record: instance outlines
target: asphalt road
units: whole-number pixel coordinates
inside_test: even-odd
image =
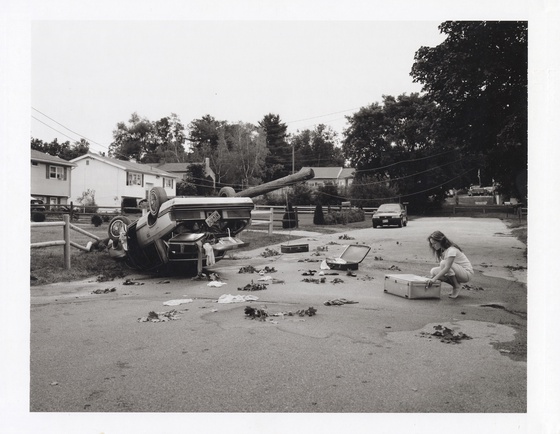
[[[266,258],[261,255],[264,249],[238,253],[211,268],[225,285],[215,288],[189,277],[132,275],[134,286],[122,281],[99,282],[95,280],[31,287],[30,412],[41,412],[318,413],[523,413],[527,411],[527,302],[525,245],[518,241],[499,219],[417,218],[405,228],[362,229],[341,234],[307,236],[292,244],[309,244],[309,252],[284,254]],[[435,262],[428,252],[427,236],[437,228],[461,246],[475,267],[475,278],[456,300],[447,297],[448,286],[443,283],[441,299],[410,300],[383,293],[384,275],[397,273],[426,275]],[[326,276],[326,283],[303,282],[305,271],[318,271],[322,258],[339,256],[348,244],[366,244],[372,249],[351,277],[344,273]],[[269,284],[265,291],[238,291],[250,282],[259,283],[260,274],[238,273],[241,268],[250,265],[260,269],[269,266],[277,271],[266,275],[284,282]],[[266,310],[271,315],[315,307],[317,315],[269,316],[266,321],[246,318],[245,306]],[[446,344],[433,334],[435,326],[442,326],[472,338]],[[150,311],[163,312],[179,310],[180,319],[164,322],[140,322]],[[226,294],[258,297],[257,302],[217,303],[219,297]],[[324,301],[342,298],[357,302],[340,306],[325,306]],[[190,303],[165,307],[165,301],[192,298]],[[269,246],[279,252],[280,246]]]

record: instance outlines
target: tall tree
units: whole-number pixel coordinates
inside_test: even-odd
[[[145,118],[141,118],[137,113],[133,113],[128,121],[128,125],[123,122],[119,122],[116,129],[113,132],[113,141],[109,147],[109,156],[115,158],[125,160],[133,159],[138,162],[145,163],[158,162],[157,150],[158,148],[158,141],[155,132],[154,124]]]
[[[460,22],[448,21],[439,26],[440,32],[447,35],[446,40],[436,47],[422,47],[417,51],[411,73],[415,82],[422,83],[428,98],[438,104],[441,110],[440,138],[475,153],[480,152],[486,157],[491,177],[501,184],[503,190],[525,198],[527,190],[527,103],[528,41],[527,22],[506,21]]]
[[[268,148],[268,154],[266,158],[266,167],[263,180],[266,182],[282,177],[287,176],[291,171],[291,149],[286,140],[287,136],[287,124],[280,122],[280,116],[270,113],[265,115],[258,125],[264,132],[266,136],[266,144]]]
[[[233,143],[232,154],[236,158],[232,159],[236,162],[236,179],[241,179],[242,188],[246,188],[251,185],[255,185],[261,182],[261,178],[267,156],[266,135],[262,129],[259,129],[252,124],[239,122],[232,127],[231,138]]]
[[[196,119],[191,122],[188,127],[189,131],[188,139],[194,152],[201,152],[205,146],[208,150],[208,146],[211,151],[215,151],[218,144],[218,135],[220,127],[224,127],[224,122],[218,121],[213,117],[209,115],[205,115],[200,119]]]
[[[156,136],[158,140],[158,147],[157,152],[160,162],[185,162],[185,150],[184,146],[186,139],[185,132],[185,128],[176,114],[172,113],[170,116],[165,117],[154,123],[154,128]]]
[[[89,142],[84,139],[77,141],[72,144],[68,141],[59,144],[56,138],[50,143],[42,142],[44,141],[31,137],[31,149],[35,150],[54,156],[56,156],[68,161],[77,157],[89,153]]]
[[[291,136],[290,140],[296,155],[296,170],[304,166],[317,167],[325,167],[334,166],[341,167],[345,165],[345,159],[341,149],[338,145],[338,137],[336,132],[330,127],[323,124],[319,124],[312,130],[306,129]]]

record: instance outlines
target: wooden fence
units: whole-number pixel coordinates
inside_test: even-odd
[[[62,240],[57,240],[35,243],[31,243],[30,248],[40,248],[56,246],[63,246],[64,258],[63,256],[65,270],[71,268],[71,247],[74,247],[84,251],[88,251],[91,249],[87,246],[82,246],[78,244],[70,239],[70,230],[72,229],[97,241],[101,241],[101,239],[95,235],[88,232],[70,223],[70,217],[67,213],[62,216],[62,221],[44,222],[32,222],[31,227],[54,227],[58,226],[62,227]]]

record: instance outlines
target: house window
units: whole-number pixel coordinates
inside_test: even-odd
[[[163,178],[163,187],[166,188],[173,188],[173,179],[171,178]]]
[[[141,186],[143,185],[142,178],[142,174],[138,173],[128,173],[127,181],[127,185],[137,185]]]
[[[64,168],[59,166],[50,166],[49,169],[49,177],[50,179],[54,179],[63,180],[64,178]]]
[[[31,165],[34,166],[38,166],[38,162],[34,161],[31,161]]]

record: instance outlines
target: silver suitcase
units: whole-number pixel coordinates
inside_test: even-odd
[[[413,299],[440,298],[441,284],[440,282],[435,282],[428,288],[426,283],[428,279],[425,277],[409,274],[392,274],[385,276],[384,287],[384,292],[406,298]]]

